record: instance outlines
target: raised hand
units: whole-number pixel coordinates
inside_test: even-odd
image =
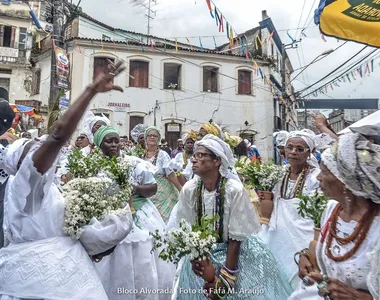
[[[112,90],[116,90],[122,92],[123,92],[123,89],[119,86],[113,84],[113,79],[125,70],[125,67],[122,61],[118,61],[114,63],[110,60],[108,60],[109,65],[108,66],[108,71],[105,73],[103,73],[96,77],[93,83],[90,87],[92,89],[97,93],[104,93]]]

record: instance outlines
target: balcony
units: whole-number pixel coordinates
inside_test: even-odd
[[[15,64],[24,64],[26,60],[26,51],[18,51],[20,50],[16,48],[4,47],[0,47],[0,62],[2,63]]]

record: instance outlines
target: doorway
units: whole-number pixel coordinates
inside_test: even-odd
[[[181,138],[182,125],[177,123],[169,123],[165,125],[165,138],[168,143],[168,144],[171,149],[175,149],[177,146],[177,140]]]

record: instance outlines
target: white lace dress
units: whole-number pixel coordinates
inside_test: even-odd
[[[258,235],[264,242],[270,248],[278,262],[282,265],[290,283],[295,289],[299,284],[300,280],[298,277],[298,268],[294,261],[294,253],[308,247],[314,236],[314,225],[312,220],[301,217],[298,213],[298,205],[301,199],[297,198],[285,199],[281,198],[281,181],[274,187],[274,206],[269,225],[263,225]],[[307,174],[302,194],[306,196],[319,187],[319,183],[316,178],[320,171],[319,169],[313,169]],[[290,181],[287,190],[290,194],[285,196],[293,195],[296,183]]]
[[[320,236],[316,251],[317,252],[318,264],[323,274],[327,274],[329,278],[337,279],[342,282],[355,289],[369,291],[368,280],[371,269],[371,264],[368,258],[368,253],[372,252],[380,241],[380,217],[376,216],[370,228],[366,238],[355,254],[350,258],[342,262],[336,262],[328,258],[326,254],[326,238],[322,245]],[[298,289],[291,295],[290,300],[319,300],[324,298],[318,295],[318,290],[316,285],[305,287],[302,282]],[[346,237],[352,234],[357,224],[355,221],[346,222],[339,218],[337,225],[337,234],[341,237]],[[334,255],[342,256],[353,248],[353,244],[340,245],[333,239],[332,247],[332,251]],[[325,211],[321,221],[322,225],[326,224],[338,202],[334,201],[330,201]],[[378,283],[379,278],[376,279]]]
[[[158,230],[163,233],[165,229],[165,224],[157,209],[152,202],[146,199],[146,203],[139,209],[133,217],[134,221],[134,225],[132,230],[126,238],[117,246],[112,254],[102,259],[99,263],[95,263],[96,269],[100,277],[107,294],[110,300],[117,300],[121,299],[136,300],[144,299],[155,300],[166,300],[168,296],[164,291],[171,289],[175,274],[175,266],[165,262],[158,257],[159,251],[151,252],[153,247],[152,238],[149,233]],[[153,175],[150,171],[147,163],[137,158],[136,157],[124,157],[132,164],[136,161],[140,161],[134,169],[132,175],[134,184],[142,185],[156,183]],[[160,291],[156,294],[148,291],[153,290]]]
[[[79,241],[75,241],[63,234],[64,208],[64,199],[53,182],[56,165],[52,166],[49,171],[42,175],[35,169],[32,157],[40,144],[36,144],[24,160],[16,175],[10,177],[6,188],[4,226],[4,230],[7,247],[0,249],[0,300],[21,299],[72,299],[105,300],[107,297],[91,260]]]

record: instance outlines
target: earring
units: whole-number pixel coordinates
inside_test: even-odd
[[[352,200],[348,194],[348,191],[346,187],[344,186],[343,194],[344,196],[345,201],[345,205],[347,209],[348,212],[351,213],[352,213]]]
[[[347,189],[344,185],[344,188],[343,193],[345,197],[345,201],[349,203],[352,201],[348,194]]]

